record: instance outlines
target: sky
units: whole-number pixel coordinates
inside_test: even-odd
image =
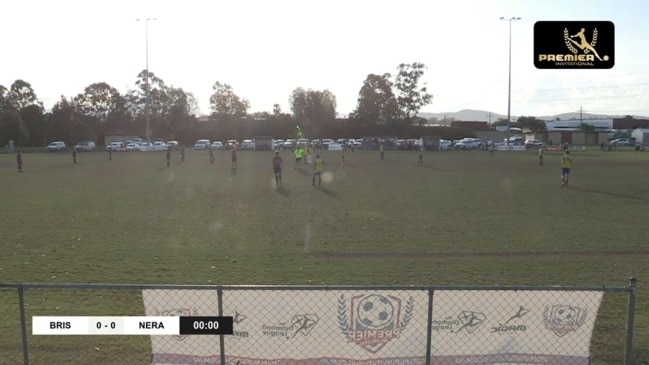
[[[62,96],[71,97],[81,93],[91,83],[106,82],[123,93],[135,87],[136,75],[146,67],[147,53],[149,70],[168,84],[192,93],[198,101],[201,114],[210,114],[209,98],[217,81],[230,85],[237,95],[250,101],[250,112],[271,111],[276,103],[289,113],[289,95],[296,88],[331,91],[336,97],[338,114],[344,116],[356,108],[359,91],[368,74],[394,73],[400,63],[423,62],[427,67],[423,79],[434,99],[421,112],[450,113],[465,109],[483,110],[507,115],[510,23],[499,18],[521,17],[511,24],[511,115],[546,116],[583,110],[584,114],[649,115],[649,29],[646,25],[649,3],[644,0],[559,0],[326,0],[185,0],[181,1],[125,0],[22,0],[1,2],[0,21],[3,33],[0,60],[0,84],[8,88],[17,78],[29,82],[48,110]],[[538,21],[562,21],[608,20],[615,24],[615,66],[611,69],[587,70],[558,70],[536,69],[533,62],[534,24]]]

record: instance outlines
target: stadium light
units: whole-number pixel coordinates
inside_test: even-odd
[[[512,22],[522,19],[519,17],[511,17],[509,18],[501,17],[500,20],[507,21],[509,22],[509,56],[508,91],[508,99],[507,122],[507,147],[509,145],[511,134],[510,130],[511,126],[511,46]]]
[[[135,20],[138,21],[143,20],[145,23],[145,49],[146,53],[145,82],[145,90],[146,104],[145,108],[146,120],[146,138],[147,142],[150,142],[150,95],[149,78],[148,55],[148,22],[158,20],[155,18],[138,19]]]

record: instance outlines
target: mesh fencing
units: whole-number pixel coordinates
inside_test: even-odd
[[[625,350],[628,329],[633,325],[626,322],[631,305],[632,288],[581,288],[477,288],[329,287],[240,287],[126,286],[69,288],[44,285],[23,288],[29,364],[230,364],[249,365],[418,364],[560,364],[564,365],[633,364]],[[233,318],[233,335],[104,336],[31,336],[31,320],[33,316],[229,316]],[[21,334],[19,302],[15,290],[8,290],[0,285],[0,329],[3,334],[0,344],[0,364],[24,364]]]

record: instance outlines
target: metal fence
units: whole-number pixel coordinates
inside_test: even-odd
[[[240,364],[539,364],[633,364],[633,341],[636,294],[636,280],[632,278],[626,287],[518,286],[210,286],[176,285],[0,283],[0,364]],[[40,336],[31,334],[32,316],[201,316],[205,315],[233,316],[234,334],[218,336]],[[592,333],[579,341],[575,335],[581,326],[585,333]],[[527,353],[519,351],[523,347],[533,350]],[[595,313],[589,313],[589,308],[596,308]]]

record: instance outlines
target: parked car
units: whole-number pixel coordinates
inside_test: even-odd
[[[235,140],[228,140],[227,143],[227,147],[228,149],[232,149],[238,147],[238,142]]]
[[[480,147],[481,141],[476,141],[475,139],[471,138],[465,138],[460,140],[454,145],[454,149],[459,149],[463,150],[472,149],[476,149]]]
[[[45,151],[50,152],[63,152],[67,150],[66,144],[64,142],[60,141],[54,141],[56,142],[51,142],[45,149]]]
[[[139,151],[140,149],[140,145],[139,143],[131,142],[126,144],[126,150],[129,151]]]
[[[93,151],[97,148],[96,147],[95,143],[91,141],[83,141],[85,142],[80,142],[75,145],[75,150],[79,152],[88,152]]]
[[[246,139],[242,141],[241,145],[241,149],[250,150],[254,149],[254,145],[253,141],[249,139]]]
[[[450,150],[452,147],[452,141],[448,140],[441,139],[440,142],[440,150]]]
[[[173,140],[171,141],[167,141],[166,144],[167,148],[171,148],[173,150],[177,150],[178,148],[179,143],[177,141],[173,141]]]
[[[284,143],[283,145],[284,149],[293,149],[295,146],[295,139],[287,139]]]
[[[109,151],[109,150],[114,151],[126,151],[125,143],[116,141],[117,142],[112,142],[108,145],[106,146],[106,150]]]
[[[212,149],[217,150],[222,150],[224,147],[223,143],[220,141],[213,141],[211,145]]]
[[[207,149],[210,145],[210,140],[206,139],[199,139],[195,144],[194,146],[194,150],[203,150]]]
[[[532,148],[539,148],[544,146],[544,142],[537,140],[526,140],[524,144],[527,149]]]
[[[618,146],[633,146],[636,144],[635,143],[632,139],[626,138],[619,138],[611,141],[611,145]]]

